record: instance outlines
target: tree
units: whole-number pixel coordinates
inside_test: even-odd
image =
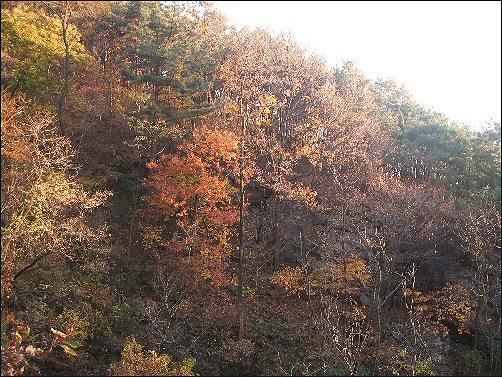
[[[2,76],[6,85],[11,88],[11,93],[15,93],[19,89],[33,95],[38,95],[45,100],[49,100],[53,93],[59,90],[61,74],[56,71],[57,62],[62,58],[64,59],[63,88],[57,109],[64,105],[68,90],[69,66],[71,57],[77,63],[85,62],[89,58],[84,47],[80,41],[80,35],[77,29],[69,23],[70,5],[62,10],[51,5],[52,11],[46,13],[43,9],[33,4],[23,2],[13,8],[2,12],[2,35],[3,39],[2,48]],[[61,43],[61,28],[63,24],[63,31],[64,43]]]
[[[69,89],[70,63],[70,49],[69,28],[72,11],[72,5],[68,0],[63,2],[58,2],[54,4],[50,4],[47,2],[43,2],[46,7],[60,20],[62,29],[62,36],[65,48],[64,62],[63,67],[63,86],[58,104],[58,122],[60,130],[63,134],[65,131],[63,112]]]
[[[196,362],[192,359],[188,359],[181,363],[173,362],[171,356],[162,354],[158,355],[155,351],[145,351],[143,346],[136,342],[135,337],[131,337],[126,340],[121,357],[121,361],[112,364],[110,368],[113,376],[139,376],[143,375],[162,376],[170,375],[189,376],[194,375],[192,370]]]
[[[238,219],[238,211],[232,203],[232,195],[236,192],[229,178],[237,172],[238,144],[236,137],[231,132],[220,129],[211,129],[204,126],[194,130],[193,141],[188,141],[180,146],[177,154],[162,155],[158,163],[152,161],[147,166],[153,172],[147,181],[147,187],[152,189],[148,199],[150,207],[174,225],[174,235],[164,244],[171,252],[175,252],[188,262],[195,261],[196,269],[202,277],[207,278],[217,284],[222,284],[226,282],[225,266],[231,251],[229,240],[233,232],[232,228]]]
[[[131,2],[116,5],[113,16],[114,28],[118,29],[123,39],[127,44],[122,53],[118,58],[118,64],[121,68],[123,79],[130,90],[133,109],[130,113],[130,124],[138,132],[137,143],[140,148],[147,149],[146,155],[147,159],[155,159],[164,144],[173,140],[177,141],[189,131],[184,119],[207,113],[213,108],[209,106],[206,96],[210,71],[215,69],[218,58],[217,40],[206,38],[203,29],[204,19],[200,20],[193,6],[186,4],[151,2]],[[216,51],[212,50],[213,45]]]
[[[256,105],[255,99],[260,93],[258,88],[254,85],[259,79],[256,69],[259,68],[256,64],[256,56],[252,55],[258,50],[248,49],[244,49],[245,44],[241,44],[240,38],[249,38],[249,34],[243,34],[233,33],[231,45],[236,49],[235,53],[230,56],[221,69],[221,75],[225,82],[225,98],[227,106],[226,110],[232,119],[231,125],[240,136],[239,149],[239,222],[238,230],[239,234],[239,243],[238,250],[239,254],[238,285],[237,299],[239,328],[238,335],[239,339],[244,338],[244,316],[243,297],[244,263],[244,219],[245,197],[245,171],[247,168],[245,159],[249,159],[246,148],[246,143],[250,113]],[[256,42],[252,35],[250,41]]]
[[[501,306],[498,298],[500,294],[500,277],[501,223],[500,212],[492,207],[485,207],[469,214],[462,225],[460,234],[463,242],[463,248],[473,262],[476,269],[474,288],[475,297],[467,297],[476,303],[470,306],[477,308],[470,313],[475,318],[471,323],[475,336],[473,347],[476,352],[482,336],[486,337],[489,344],[490,370],[496,373],[501,369],[500,350],[500,343],[495,340],[500,337],[501,329]],[[467,322],[465,316],[466,310],[461,310],[460,318]]]
[[[94,194],[86,193],[70,174],[73,169],[72,160],[74,154],[69,139],[59,135],[51,126],[53,116],[19,97],[11,97],[4,91],[2,111],[3,136],[2,149],[2,287],[2,299],[8,299],[14,282],[29,270],[46,259],[85,259],[85,248],[104,239],[104,229],[95,228],[87,222],[93,210],[103,204],[110,192],[98,192]],[[2,300],[3,306],[7,302]]]

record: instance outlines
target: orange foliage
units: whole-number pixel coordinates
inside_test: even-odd
[[[147,186],[153,189],[148,201],[152,209],[161,212],[164,217],[175,221],[176,229],[172,238],[165,244],[169,250],[177,253],[194,265],[200,276],[210,279],[215,284],[222,284],[226,281],[224,269],[225,262],[232,251],[228,240],[232,233],[232,227],[238,220],[238,210],[232,202],[232,196],[236,191],[228,177],[233,178],[237,173],[238,140],[233,133],[216,128],[212,129],[203,126],[195,131],[193,141],[180,145],[178,153],[161,156],[160,162],[151,162],[146,165],[153,173],[147,181]]]

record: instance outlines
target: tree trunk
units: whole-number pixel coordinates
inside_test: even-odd
[[[243,82],[241,85],[240,105],[241,129],[241,133],[239,167],[239,189],[240,193],[239,208],[239,254],[238,277],[238,317],[239,327],[238,338],[243,339],[244,335],[243,290],[243,278],[244,250],[243,246],[244,242],[244,223],[243,219],[244,201],[244,160],[243,162],[244,154],[244,142],[246,127],[246,123],[243,111]]]
[[[348,290],[347,267],[347,261],[345,245],[346,222],[346,218],[345,214],[346,210],[346,200],[344,196],[342,207],[342,240],[341,247],[343,262],[342,260],[343,265],[343,269],[344,299],[344,305],[342,319],[343,327],[343,337],[347,336],[346,335],[347,314],[348,304]]]
[[[380,242],[380,248],[378,256],[378,260],[376,261],[377,269],[377,280],[374,289],[374,303],[376,311],[377,331],[377,343],[374,358],[374,362],[372,368],[372,375],[376,375],[379,365],[379,355],[381,347],[381,336],[382,332],[381,317],[381,297],[382,275],[382,269],[383,261],[382,256],[384,247]]]
[[[277,208],[280,204],[279,198],[274,198],[274,208],[272,230],[271,240],[268,241],[268,249],[271,250],[272,258],[272,268],[273,272],[277,272],[279,265],[279,260],[278,256],[279,250],[274,250],[277,240],[277,235],[278,231],[277,224],[277,216],[278,208]]]
[[[63,69],[63,80],[64,80],[62,93],[58,105],[58,123],[61,133],[65,134],[64,114],[63,112],[69,89],[69,79],[70,51],[70,47],[67,33],[68,29],[70,14],[70,5],[68,1],[65,4],[65,9],[64,14],[61,15],[63,38],[65,46],[65,57]]]

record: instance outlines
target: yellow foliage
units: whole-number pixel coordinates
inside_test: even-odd
[[[468,289],[464,286],[460,284],[454,284],[448,283],[445,287],[434,296],[438,303],[438,316],[441,320],[447,318],[458,323],[458,331],[460,334],[465,333],[471,333],[468,327],[471,320],[473,319],[476,306],[476,303]]]
[[[310,293],[314,295],[325,289],[334,289],[338,291],[346,291],[346,293],[351,293],[360,288],[366,286],[370,283],[372,275],[370,269],[364,260],[357,259],[346,263],[345,274],[343,265],[333,263],[325,267],[313,271],[310,277]],[[293,268],[289,266],[274,274],[272,278],[272,282],[277,285],[282,286],[286,291],[287,295],[299,294],[307,289],[307,283],[305,273],[301,267]]]
[[[311,284],[311,290],[313,294],[320,290],[328,288],[347,293],[351,293],[362,287],[367,286],[371,281],[372,275],[369,267],[364,260],[358,259],[346,262],[345,271],[343,263],[332,263],[325,267],[316,270],[312,273]]]
[[[162,227],[156,226],[149,226],[145,228],[142,243],[145,249],[153,252],[158,248],[156,247],[164,246],[164,238],[162,234],[163,232]]]
[[[46,15],[42,12],[38,12],[25,5],[21,5],[11,10],[2,11],[2,24],[7,23],[18,38],[28,44],[36,46],[41,50],[56,57],[65,57],[65,47],[61,30],[61,21],[55,17]],[[73,25],[68,24],[68,37],[71,46],[70,53],[72,58],[81,61],[91,58],[85,53],[85,48],[80,41],[81,37],[79,32]]]
[[[346,269],[347,275],[347,279],[351,282],[360,282],[364,286],[368,285],[370,281],[372,275],[370,269],[367,265],[365,261],[360,259],[355,259],[357,260],[347,263]],[[337,268],[340,270],[340,267]]]
[[[67,54],[63,38],[61,20],[54,16],[48,15],[32,2],[24,2],[12,9],[2,10],[2,79],[9,83],[21,84],[27,90],[44,93],[50,93],[59,87],[61,78],[60,71],[62,59]],[[88,62],[92,60],[81,41],[81,36],[78,30],[70,23],[67,30],[67,39],[70,43],[69,50],[71,63],[79,63]]]
[[[194,374],[192,370],[196,362],[192,359],[188,359],[181,363],[177,363],[173,362],[171,356],[162,354],[158,355],[155,351],[145,351],[142,345],[136,342],[135,338],[133,337],[127,339],[122,355],[121,361],[112,364],[110,369],[113,376],[176,376],[193,376]]]
[[[286,294],[289,295],[298,294],[306,288],[303,280],[305,276],[300,267],[293,268],[288,266],[282,270],[275,273],[272,278],[272,282],[277,285],[282,286],[286,290]]]

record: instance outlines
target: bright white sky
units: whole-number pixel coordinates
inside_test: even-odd
[[[214,1],[215,5],[228,18],[228,24],[241,28],[245,26],[267,29],[273,33],[288,32],[302,47],[323,57],[330,66],[340,65],[344,60],[354,61],[359,69],[371,79],[391,78],[404,85],[417,101],[426,107],[446,114],[450,119],[467,124],[477,129],[491,119],[501,122],[501,1],[451,2],[393,2],[255,1]]]

